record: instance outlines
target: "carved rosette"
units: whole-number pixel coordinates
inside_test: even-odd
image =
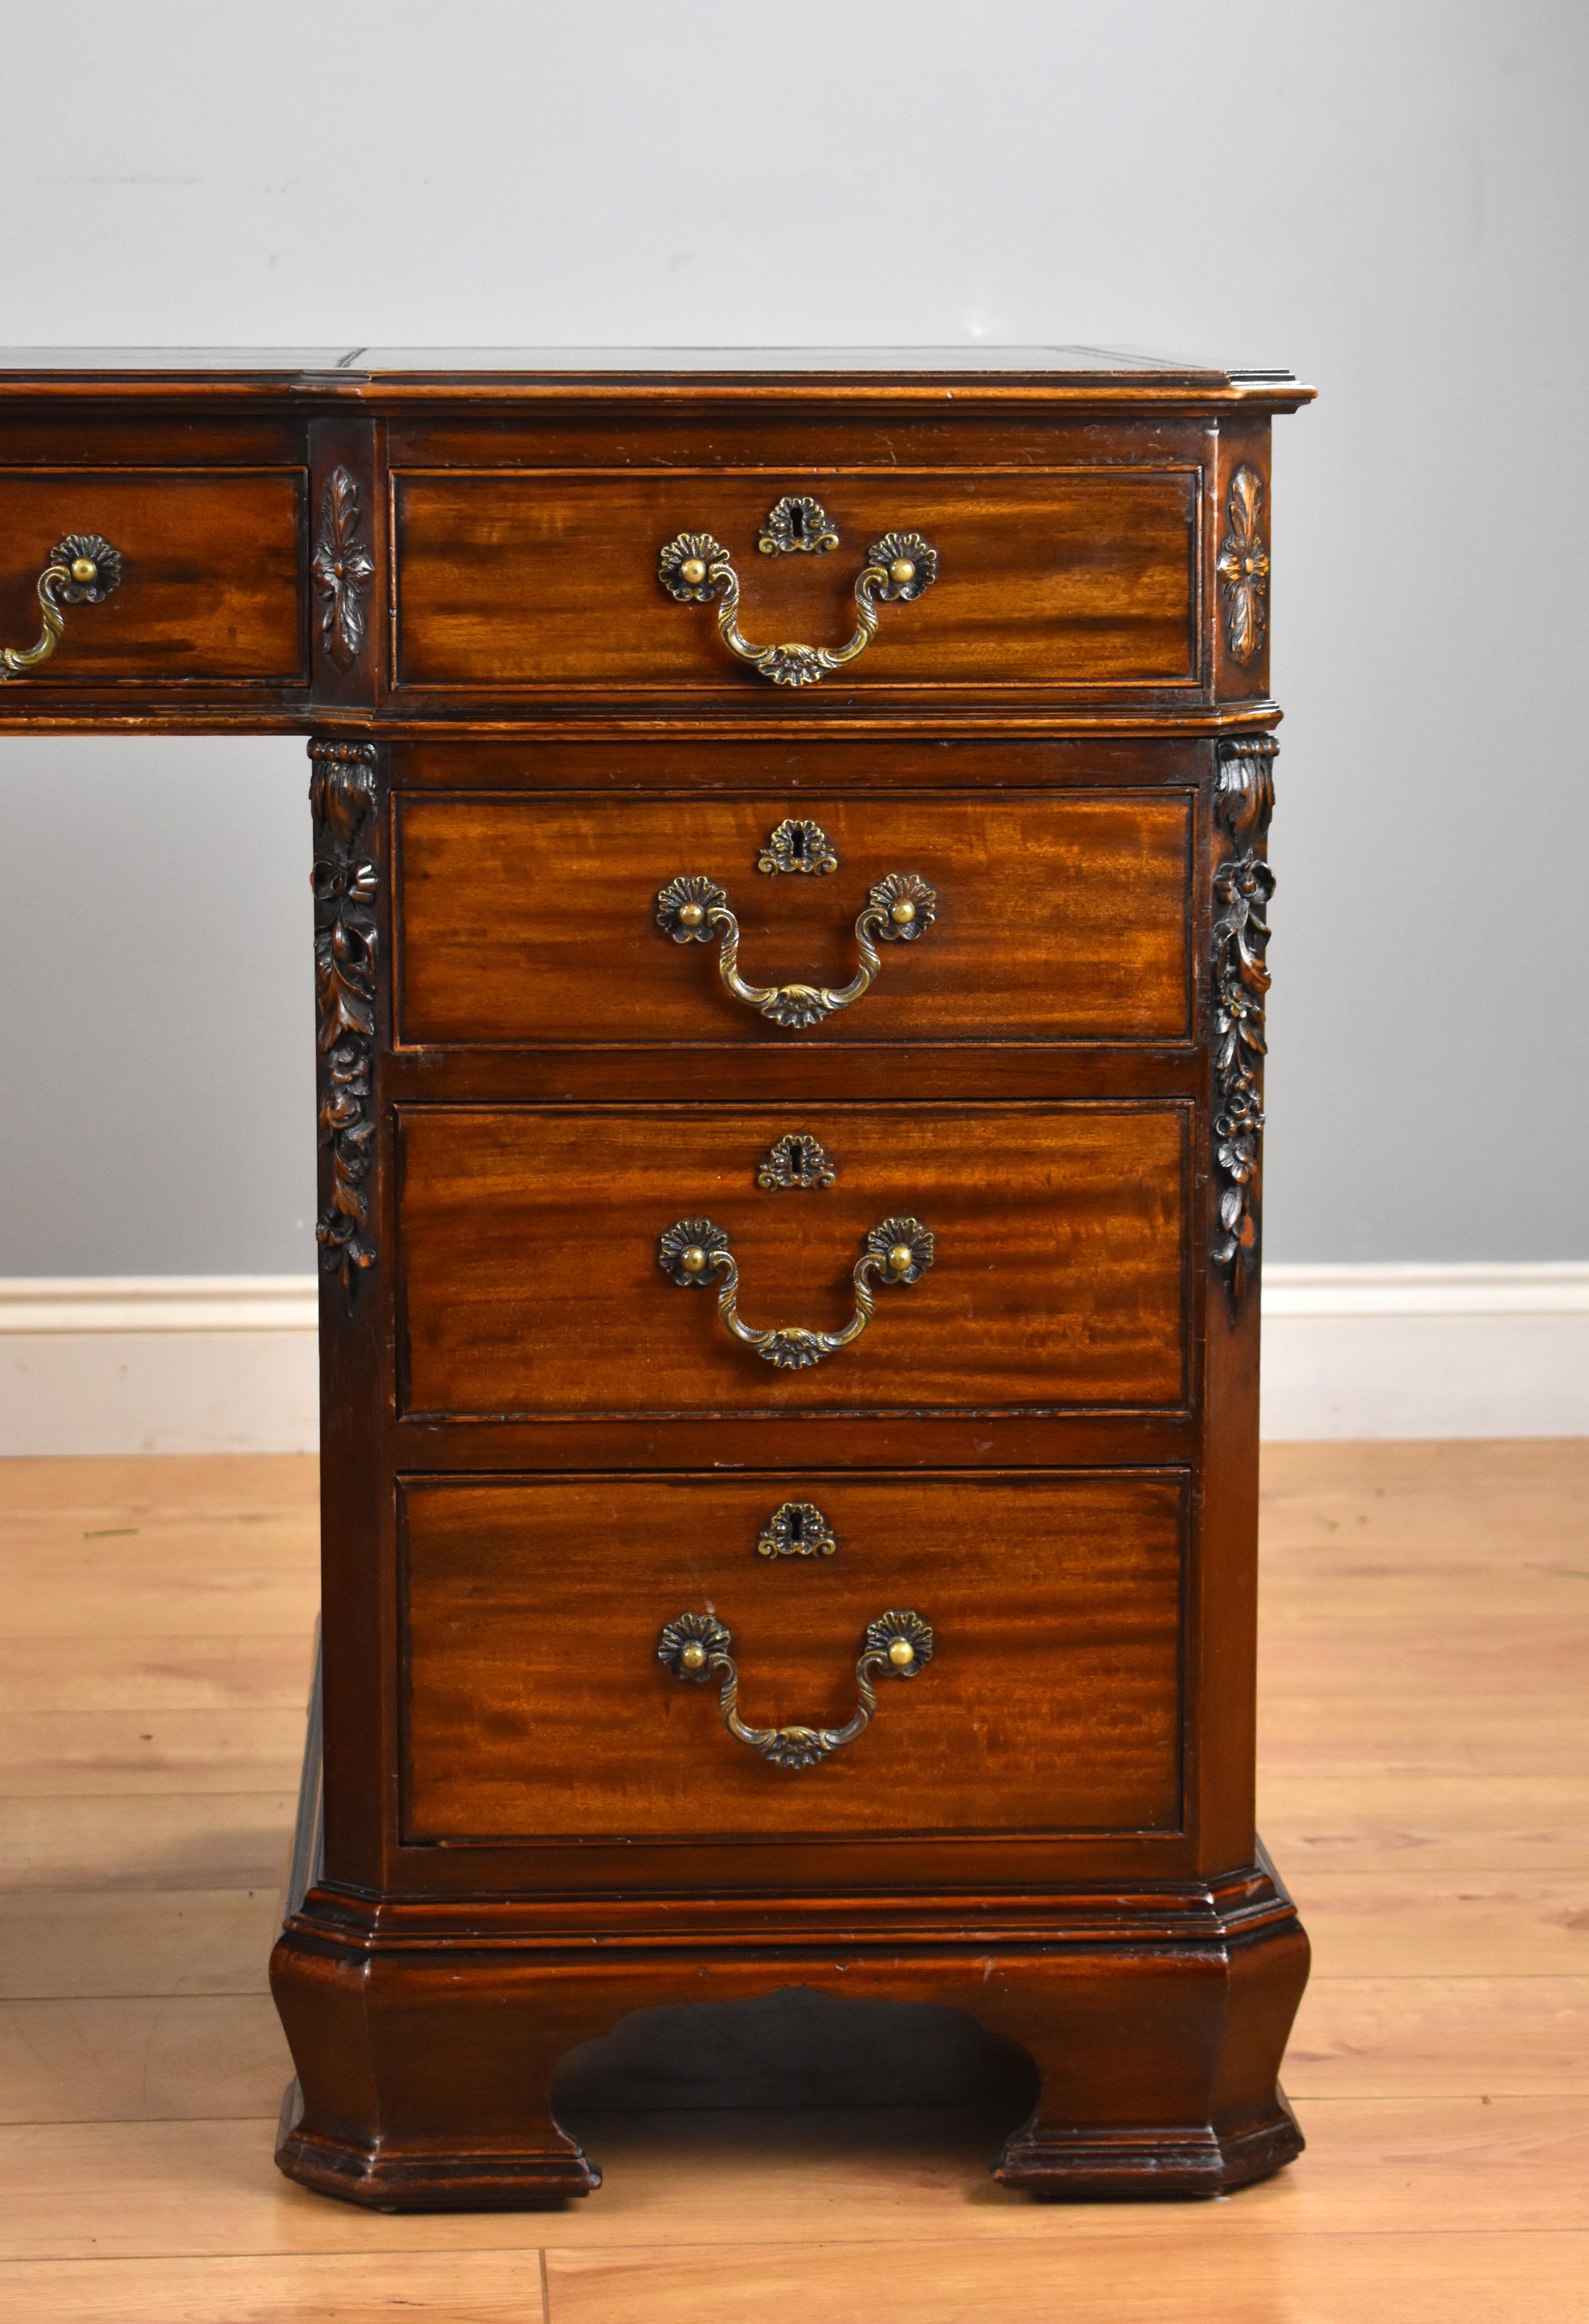
[[[1260,530],[1263,490],[1261,479],[1252,468],[1243,465],[1232,479],[1227,502],[1229,529],[1220,545],[1216,568],[1224,604],[1227,648],[1233,660],[1244,666],[1256,658],[1266,625],[1270,558]]]
[[[340,669],[350,669],[363,650],[366,632],[365,604],[375,571],[374,560],[362,537],[362,519],[358,484],[346,466],[337,466],[327,483],[310,571],[321,602],[321,633],[326,652]]]
[[[1269,735],[1222,743],[1215,799],[1215,815],[1237,844],[1239,852],[1220,862],[1214,875],[1215,918],[1212,937],[1212,995],[1214,1023],[1214,1099],[1212,1122],[1217,1222],[1211,1250],[1213,1264],[1225,1276],[1233,1314],[1238,1311],[1258,1267],[1261,1207],[1262,1074],[1266,997],[1271,979],[1265,960],[1270,931],[1264,912],[1275,889],[1274,874],[1257,851],[1266,838],[1274,801],[1273,761],[1278,746]]]
[[[319,1068],[319,1140],[328,1155],[329,1189],[316,1230],[325,1271],[337,1275],[350,1297],[357,1271],[374,1266],[379,1254],[370,1229],[370,1188],[375,1125],[372,1097],[378,956],[377,871],[368,853],[378,801],[374,745],[311,741],[309,796],[314,829],[313,888]]]

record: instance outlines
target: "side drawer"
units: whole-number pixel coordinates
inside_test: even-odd
[[[979,1478],[933,1476],[607,1477],[487,1482],[409,1480],[401,1487],[402,1831],[410,1842],[506,1844],[537,1838],[695,1841],[709,1836],[951,1834],[992,1830],[1032,1833],[1174,1831],[1180,1825],[1180,1639],[1187,1480],[1180,1471]],[[724,1731],[718,1670],[697,1684],[672,1675],[658,1656],[662,1630],[679,1615],[711,1616],[729,1632],[747,1727],[839,1729],[857,1708],[856,1663],[869,1623],[889,1612],[915,1612],[931,1629],[931,1649],[908,1682],[877,1674],[875,1717],[854,1740],[803,1766],[779,1764]],[[761,1553],[771,1518],[787,1502],[818,1508],[835,1548],[807,1555]]]
[[[798,1413],[852,1414],[1178,1408],[1187,1395],[1185,1248],[1189,1170],[1189,1105],[1152,1103],[604,1108],[408,1106],[399,1110],[400,1407],[405,1416],[446,1419]],[[744,1323],[836,1333],[857,1312],[854,1272],[875,1228],[916,1220],[935,1238],[931,1265],[902,1280],[873,1274],[875,1318],[856,1338],[823,1360],[786,1366],[733,1338],[716,1311],[725,1270],[663,1263],[669,1231],[688,1222],[692,1248],[711,1223],[729,1240]]]
[[[659,552],[678,536],[708,534],[729,553],[743,588],[738,627],[755,646],[789,641],[836,649],[855,628],[855,585],[873,544],[892,534],[919,534],[938,552],[937,579],[915,602],[882,604],[877,639],[817,693],[1080,694],[1192,688],[1199,682],[1198,556],[1201,470],[1187,463],[1039,469],[962,468],[949,471],[588,470],[398,467],[393,475],[398,687],[453,691],[771,696],[774,688],[724,646],[711,604],[675,602],[658,582]],[[764,556],[756,551],[774,503],[790,495],[819,499],[838,539],[828,554]]]
[[[62,642],[16,696],[130,681],[142,687],[196,679],[217,684],[308,684],[309,631],[305,593],[307,470],[283,468],[180,468],[60,471],[0,469],[0,632],[7,644],[31,643],[40,626],[36,583],[53,547],[69,534],[100,535],[121,555],[123,576],[114,594],[94,605],[69,607]]]
[[[394,807],[398,867],[398,1039],[414,1047],[864,1041],[1187,1041],[1192,1029],[1190,897],[1194,793],[1135,791],[602,797],[400,794]],[[725,896],[739,927],[739,975],[754,986],[845,987],[861,959],[855,925],[875,885],[891,874],[911,875],[932,892],[905,939],[882,919],[876,981],[855,1002],[804,1028],[785,1028],[725,991],[719,973],[721,927],[703,927],[701,941],[670,941],[657,901],[682,874],[707,880]],[[786,857],[798,870],[767,871]]]

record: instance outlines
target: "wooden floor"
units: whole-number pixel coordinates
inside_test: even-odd
[[[1232,2199],[1197,2205],[1039,2207],[992,2185],[984,2163],[1002,2126],[960,2112],[628,2116],[580,2125],[608,2172],[603,2192],[564,2214],[384,2218],[305,2194],[277,2177],[270,2150],[288,2061],[263,1981],[296,1783],[315,1582],[313,1464],[295,1459],[0,1462],[0,2318],[54,2324],[1572,2324],[1589,2309],[1589,1443],[1283,1447],[1266,1457],[1261,1823],[1314,1936],[1316,1969],[1284,2076],[1309,2143],[1295,2168]]]

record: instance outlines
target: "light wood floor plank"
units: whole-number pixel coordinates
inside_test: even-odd
[[[1314,1978],[1306,1992],[1282,2070],[1283,2086],[1299,2108],[1313,2097],[1589,2095],[1589,1977],[1479,1978]]]
[[[300,1623],[279,1634],[142,1636],[123,1631],[99,1637],[0,1637],[0,1711],[12,1714],[40,1711],[268,1709],[301,1710],[308,1695],[307,1634]]]
[[[1327,1872],[1308,1865],[1289,1882],[1313,1944],[1315,1974],[1332,1977],[1589,1975],[1589,1872],[1541,1878],[1481,1873],[1440,1875],[1409,1867],[1382,1871]]]
[[[1219,2210],[1178,2240],[1076,2239],[1059,2251],[1022,2245],[874,2243],[864,2246],[788,2246],[616,2253],[548,2253],[549,2324],[705,2324],[705,2319],[751,2318],[762,2324],[974,2324],[974,2319],[1018,2318],[1025,2324],[1183,2324],[1215,2299],[1224,2324],[1452,2324],[1455,2317],[1497,2324],[1582,2323],[1589,2306],[1568,2288],[1589,2274],[1589,2235],[1292,2236],[1282,2229],[1235,2244]]]
[[[0,1800],[0,1894],[34,1888],[140,1889],[275,1887],[282,1877],[296,1807],[296,1791],[268,1794]]]
[[[531,2248],[406,2256],[400,2264],[382,2255],[45,2264],[0,2268],[0,2314],[58,2324],[540,2324],[544,2315],[540,2255]]]
[[[1363,1545],[1400,1561],[1467,1553],[1491,1569],[1560,1557],[1570,1565],[1589,1563],[1581,1554],[1589,1533],[1589,1439],[1269,1444],[1261,1452],[1262,1536],[1266,1558],[1315,1557],[1338,1545],[1355,1557]]]
[[[180,1890],[169,1892],[40,1890],[0,1894],[0,1997],[8,1999],[68,1999],[160,1995],[263,1995],[267,1989],[267,1963],[278,1926],[279,1889],[274,1883],[254,1890]]]
[[[1589,2228],[1589,2100],[1434,2099],[1312,2102],[1305,2112],[1308,2150],[1293,2170],[1218,2205],[1037,2205],[994,2184],[987,2168],[1007,2126],[988,2116],[814,2112],[584,2116],[575,2126],[607,2176],[598,2197],[550,2214],[380,2216],[304,2193],[273,2171],[274,2119],[0,2128],[0,2256],[7,2259],[551,2247],[576,2250],[639,2246],[883,2239],[1062,2243],[1078,2238],[1182,2239],[1217,2217],[1229,2235],[1265,2234],[1277,2222],[1310,2236],[1370,2232]]]
[[[1453,1871],[1576,1873],[1589,1868],[1589,1774],[1575,1776],[1438,1776],[1362,1771],[1348,1776],[1274,1773],[1259,1768],[1259,1822],[1266,1843],[1284,1876],[1305,1879],[1309,1866],[1338,1870],[1390,1868],[1439,1875]]]
[[[102,1566],[68,1561],[42,1562],[30,1570],[10,1565],[6,1595],[0,1601],[0,1637],[106,1640],[144,1633],[188,1634],[308,1632],[318,1605],[318,1567],[290,1563],[265,1545],[254,1545],[247,1560],[233,1556],[224,1539],[208,1541],[203,1554],[151,1555],[146,1562],[107,1576]]]
[[[0,1712],[0,1797],[280,1792],[297,1783],[302,1758],[306,1713],[301,1702],[291,1709],[207,1710],[133,1709]]]
[[[293,2069],[273,2006],[267,1996],[149,1997],[0,2002],[0,2121],[11,2124],[229,2118],[257,2116],[278,2105]]]
[[[319,1462],[314,1455],[220,1455],[208,1456],[136,1455],[133,1456],[15,1457],[0,1461],[0,1516],[26,1518],[93,1512],[107,1525],[136,1523],[145,1515],[197,1511],[257,1521],[261,1513],[286,1513],[300,1524],[319,1525]]]
[[[1260,1708],[1258,1749],[1269,1776],[1353,1775],[1360,1771],[1457,1775],[1575,1775],[1589,1766],[1589,1690],[1555,1693],[1541,1688],[1529,1694],[1294,1693],[1268,1689]]]

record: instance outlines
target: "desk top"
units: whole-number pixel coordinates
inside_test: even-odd
[[[359,401],[383,397],[492,400],[513,394],[554,395],[596,387],[641,397],[698,394],[705,383],[724,395],[825,397],[836,392],[943,397],[947,400],[1177,401],[1256,403],[1270,409],[1292,409],[1314,395],[1285,370],[1220,369],[1178,359],[1090,347],[961,346],[909,349],[717,348],[704,349],[328,347],[300,349],[0,348],[0,396],[116,393],[309,394]]]

